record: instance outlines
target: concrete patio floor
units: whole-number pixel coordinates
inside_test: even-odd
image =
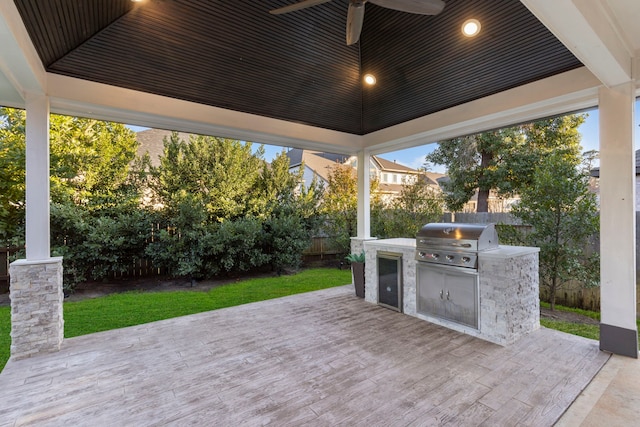
[[[345,286],[64,340],[61,352],[18,361],[10,361],[0,375],[0,426],[43,425],[51,426],[242,425],[294,426],[298,425],[427,426],[431,425],[550,426],[558,420],[577,397],[578,415],[567,412],[561,423],[575,426],[596,415],[597,406],[615,394],[611,388],[627,368],[637,372],[637,360],[613,358],[601,372],[608,372],[599,386],[597,380],[584,390],[611,356],[598,350],[598,342],[543,328],[505,348],[365,302],[352,295],[352,286]]]

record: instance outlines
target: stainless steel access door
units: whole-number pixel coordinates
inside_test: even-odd
[[[402,312],[402,295],[403,291],[402,272],[402,254],[398,253],[377,251],[378,296],[378,304],[394,310]]]
[[[472,327],[478,330],[479,320],[479,286],[478,273],[476,269],[447,266],[418,262],[417,267],[417,313],[437,317]]]

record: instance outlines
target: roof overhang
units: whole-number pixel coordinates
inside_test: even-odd
[[[66,76],[46,71],[13,2],[0,2],[0,33],[3,43],[0,53],[0,104],[23,108],[30,92],[49,95],[52,112],[98,118],[145,126],[235,138],[262,143],[349,154],[365,149],[375,154],[431,143],[443,139],[596,106],[598,89],[602,85],[611,86],[630,81],[638,82],[633,70],[638,69],[639,35],[628,27],[640,17],[640,5],[633,0],[602,1],[598,0],[557,0],[553,2],[541,0],[522,1],[585,66],[548,77],[362,135],[212,106]],[[604,20],[595,20],[594,10],[608,18]],[[627,17],[628,22],[621,22],[620,16]]]

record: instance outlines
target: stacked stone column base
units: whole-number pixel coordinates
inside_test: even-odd
[[[14,262],[10,265],[11,333],[11,358],[16,360],[31,357],[40,353],[47,353],[59,351],[62,343],[64,332],[62,275],[63,271],[61,256],[44,260],[19,260]]]

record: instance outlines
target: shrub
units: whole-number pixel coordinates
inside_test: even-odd
[[[273,270],[280,274],[286,269],[298,269],[302,263],[302,252],[309,246],[310,232],[305,228],[303,219],[293,214],[277,216],[273,216],[264,222],[265,236],[264,252],[270,256],[270,262]]]

